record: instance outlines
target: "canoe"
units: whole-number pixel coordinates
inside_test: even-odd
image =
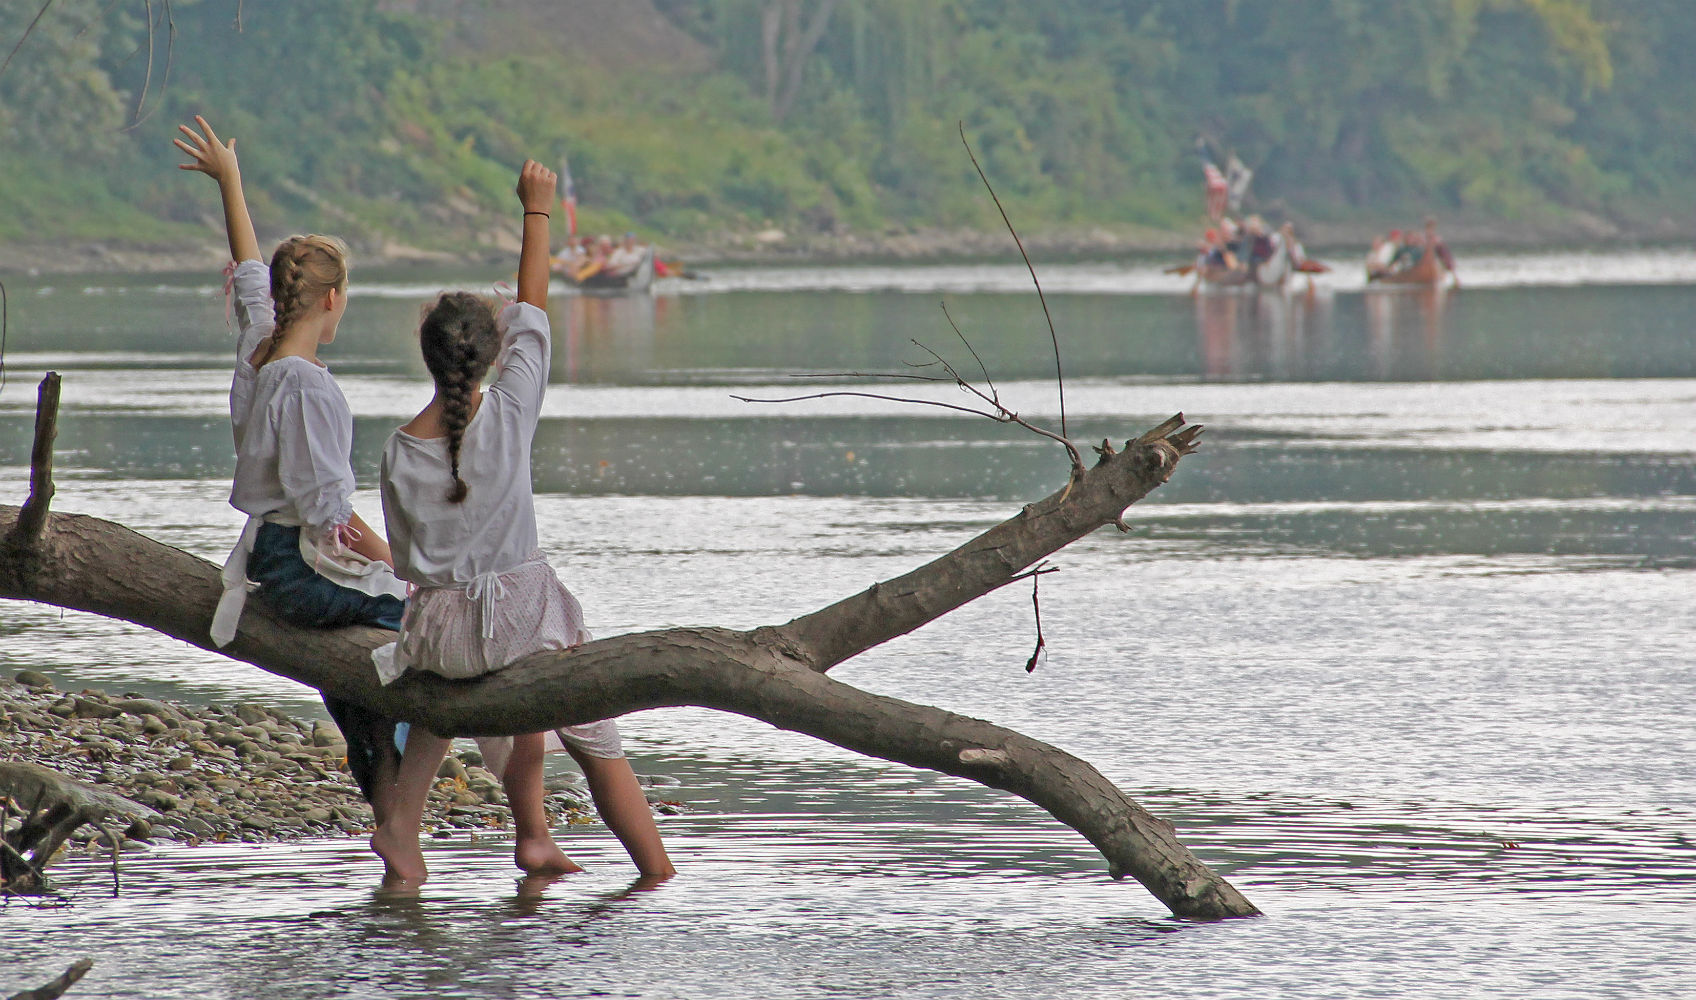
[[[1443,262],[1441,254],[1433,252],[1422,252],[1420,258],[1411,265],[1399,270],[1391,271],[1376,266],[1369,259],[1367,265],[1367,279],[1369,283],[1393,285],[1442,285],[1450,279],[1452,272]]]
[[[613,274],[600,270],[592,270],[587,273],[573,271],[564,267],[555,268],[569,284],[587,293],[604,294],[645,294],[651,291],[654,278],[654,249],[650,246],[642,248],[641,258],[633,269],[620,274]]]
[[[1215,289],[1227,289],[1251,286],[1256,289],[1276,290],[1282,288],[1292,269],[1287,248],[1282,240],[1274,238],[1272,256],[1247,267],[1230,268],[1214,265],[1192,265],[1187,269],[1168,269],[1170,273],[1195,273],[1204,287]]]

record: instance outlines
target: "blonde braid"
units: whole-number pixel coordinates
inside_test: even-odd
[[[273,333],[260,364],[270,359],[285,332],[294,324],[306,316],[313,302],[328,292],[346,287],[348,250],[344,243],[335,237],[311,234],[291,237],[278,245],[270,263],[271,295],[275,312]]]

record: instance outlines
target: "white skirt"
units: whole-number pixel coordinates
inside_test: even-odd
[[[500,574],[487,574],[463,587],[426,587],[417,589],[407,600],[407,609],[398,641],[372,653],[382,683],[390,683],[408,669],[425,670],[453,679],[469,679],[499,670],[534,652],[569,649],[590,640],[578,601],[560,582],[540,551],[516,568]],[[585,725],[564,727],[549,733],[548,749],[562,749],[566,743],[594,757],[612,759],[624,756],[617,728],[611,719]],[[503,772],[511,740],[479,739],[487,768],[497,775]]]

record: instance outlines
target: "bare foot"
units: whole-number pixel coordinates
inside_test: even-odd
[[[380,827],[372,837],[370,843],[373,850],[384,862],[385,870],[381,888],[388,889],[416,888],[426,881],[428,874],[424,859],[416,837],[408,839],[396,836],[390,828]]]
[[[522,839],[516,843],[514,857],[515,865],[530,875],[555,875],[579,873],[584,870],[565,855],[549,837],[528,840]]]

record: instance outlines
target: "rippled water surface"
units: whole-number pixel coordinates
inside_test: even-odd
[[[688,811],[661,826],[684,874],[652,891],[630,891],[633,870],[602,826],[565,827],[559,836],[591,873],[542,886],[517,883],[500,839],[430,841],[433,879],[417,900],[378,898],[375,861],[355,842],[160,848],[124,857],[117,896],[108,860],[67,860],[56,867],[68,905],[0,908],[0,994],[40,984],[84,953],[99,963],[71,996],[1190,997],[1670,997],[1696,995],[1696,673],[1690,655],[1696,580],[1696,253],[1660,252],[1463,258],[1464,292],[1367,291],[1343,272],[1286,296],[1189,296],[1154,264],[1062,265],[1042,270],[1065,350],[1068,428],[1079,441],[1129,437],[1177,410],[1208,426],[1202,449],[1126,521],[1060,552],[1040,594],[1049,659],[1025,673],[1034,638],[1030,590],[1012,587],[842,666],[832,675],[868,689],[996,721],[1079,754],[1157,813],[1269,915],[1207,927],[1175,921],[1135,883],[1113,883],[1089,844],[1033,806],[967,782],[862,757],[745,719],[689,709],[646,713],[621,723],[639,771],[672,776]],[[943,553],[1064,482],[1064,456],[1051,444],[975,417],[858,396],[779,404],[736,401],[838,391],[964,399],[886,377],[925,357],[913,338],[976,372],[936,303],[944,300],[1011,406],[1046,423],[1059,421],[1046,328],[1016,266],[730,270],[646,300],[555,298],[555,384],[536,446],[542,543],[601,635],[678,624],[747,626],[784,621]],[[214,279],[148,277],[14,282],[0,418],[0,497],[23,495],[34,382],[48,366],[65,373],[55,507],[107,516],[214,560],[233,539],[223,323]],[[202,702],[256,699],[304,716],[322,714],[312,691],[133,627],[29,604],[0,606],[0,670],[44,669],[64,687],[94,687]],[[502,275],[355,274],[354,303],[329,359],[355,408],[361,511],[378,514],[371,478],[383,436],[429,397],[407,333],[419,300],[442,283],[481,288]]]

